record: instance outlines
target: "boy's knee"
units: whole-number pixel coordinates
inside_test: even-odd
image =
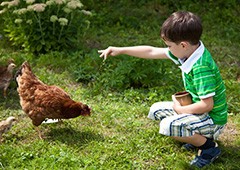
[[[152,119],[153,120],[161,120],[161,119],[166,117],[169,114],[173,114],[169,112],[172,112],[172,102],[158,102],[156,103],[155,103],[151,106],[149,111],[148,118]]]
[[[156,102],[158,103],[154,103],[150,108],[150,111],[149,112],[153,113],[160,108],[160,102]]]
[[[149,118],[153,120],[157,120],[155,116],[155,113],[158,109],[159,111],[159,108],[160,102],[156,103],[154,103],[150,108],[149,112],[148,117]]]

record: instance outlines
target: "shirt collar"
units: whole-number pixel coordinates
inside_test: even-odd
[[[179,61],[182,65],[178,67],[182,70],[182,71],[188,74],[191,70],[193,66],[202,55],[203,55],[205,47],[204,46],[202,42],[200,40],[200,45],[192,54],[185,62],[185,59],[179,59]]]

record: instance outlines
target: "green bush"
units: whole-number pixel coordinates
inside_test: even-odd
[[[183,86],[181,78],[181,73],[177,66],[171,63],[173,61],[161,60],[147,60],[126,56],[123,55],[110,58],[105,61],[100,57],[96,50],[92,50],[92,51],[88,53],[78,52],[72,53],[70,57],[63,61],[63,63],[69,62],[73,64],[68,68],[77,82],[80,82],[93,85],[97,93],[101,93],[103,89],[104,90],[114,90],[121,91],[126,89],[137,88],[165,87],[169,88],[174,86],[174,90],[180,90]],[[51,56],[49,60],[51,60]]]
[[[78,0],[27,0],[23,1],[17,0],[10,1],[5,1],[0,4],[2,9],[0,12],[3,18],[4,22],[4,30],[7,36],[12,42],[16,46],[20,46],[26,50],[31,52],[42,53],[47,52],[51,50],[63,50],[69,48],[73,48],[75,44],[76,46],[81,34],[85,32],[89,25],[86,15],[91,15],[91,13],[83,9],[83,4]]]

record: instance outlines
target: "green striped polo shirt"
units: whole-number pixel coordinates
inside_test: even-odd
[[[166,52],[167,56],[177,64],[178,64],[182,71],[182,75],[185,89],[192,95],[193,104],[201,100],[209,97],[213,97],[214,103],[214,108],[208,113],[213,120],[215,124],[224,125],[227,121],[227,104],[225,90],[225,86],[221,77],[219,70],[210,53],[204,46],[200,40],[200,45],[196,51],[184,62],[184,60],[179,59],[172,54],[167,48]]]

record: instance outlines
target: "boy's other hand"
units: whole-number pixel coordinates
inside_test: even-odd
[[[181,108],[181,104],[180,103],[175,97],[175,95],[172,95],[172,99],[174,104],[173,105],[173,109],[174,109],[176,113],[180,114],[179,108],[180,109]]]

